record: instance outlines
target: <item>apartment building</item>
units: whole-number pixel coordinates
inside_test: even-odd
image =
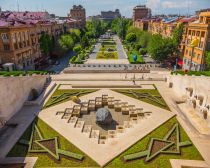
[[[183,69],[185,70],[189,70],[191,63],[191,70],[198,71],[205,70],[205,55],[207,50],[210,50],[210,12],[200,12],[199,17],[199,19],[191,23],[187,26],[187,30],[185,33],[186,38],[185,39],[185,49],[183,61]],[[195,39],[196,37],[199,41],[199,45],[198,46],[193,48],[194,47],[190,46],[192,40]],[[192,59],[192,63],[191,61]]]
[[[79,22],[80,23],[82,23],[79,25],[80,27],[81,28],[85,27],[86,21],[86,12],[85,8],[81,5],[74,5],[72,9],[70,9],[70,13],[69,16],[70,18],[75,20]]]
[[[39,68],[47,63],[48,58],[41,53],[40,48],[39,41],[42,34],[43,33],[49,34],[56,42],[61,34],[67,30],[71,28],[76,28],[80,23],[74,20],[69,19],[65,21],[59,21],[51,19],[48,13],[44,12],[7,12],[1,12],[0,23],[0,64],[2,65],[6,63],[14,63],[16,70],[33,70]]]

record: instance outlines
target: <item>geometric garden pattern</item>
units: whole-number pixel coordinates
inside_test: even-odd
[[[181,142],[180,139],[180,132],[179,125],[180,124],[176,123],[171,130],[167,133],[163,139],[151,138],[149,145],[147,150],[138,152],[133,154],[126,155],[123,157],[124,161],[130,161],[146,157],[145,162],[149,162],[160,154],[181,154],[181,147],[192,145],[193,144],[189,141]]]
[[[76,159],[81,161],[84,157],[83,155],[78,154],[67,151],[60,149],[59,150],[58,143],[58,137],[56,137],[48,139],[44,139],[41,133],[36,124],[33,124],[32,129],[31,138],[30,136],[30,141],[29,141],[22,139],[18,142],[21,144],[29,146],[28,152],[31,153],[47,153],[57,160],[60,160],[60,154],[72,158]]]

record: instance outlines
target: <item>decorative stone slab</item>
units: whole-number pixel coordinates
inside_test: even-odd
[[[138,116],[136,111],[130,111],[129,114],[130,118],[137,117]]]
[[[83,130],[84,131],[82,131],[85,136],[90,137],[91,132],[92,130],[92,126],[90,125],[84,125]]]
[[[88,114],[89,112],[88,106],[83,106],[81,109],[81,114]]]
[[[82,132],[85,122],[83,121],[77,121],[76,125],[75,126],[76,130],[77,129],[81,132]]]
[[[91,140],[98,144],[99,140],[100,132],[99,130],[92,130],[90,136]]]
[[[108,130],[108,138],[111,139],[116,138],[117,137],[117,133],[116,130]]]
[[[129,115],[129,110],[128,106],[122,106],[121,110],[123,115]]]
[[[99,144],[105,144],[107,140],[107,136],[105,135],[100,135],[99,142]]]
[[[96,101],[95,107],[98,109],[98,108],[102,108],[102,101]]]
[[[132,128],[132,125],[130,121],[124,121],[124,125],[123,123],[124,128]]]
[[[72,115],[71,113],[64,113],[62,117],[60,118],[63,119],[70,119]]]
[[[65,111],[65,113],[72,113],[73,109],[74,108],[66,108]]]
[[[77,109],[73,110],[72,114],[73,118],[75,116],[76,117],[80,117],[81,113],[81,111]]]
[[[63,115],[64,113],[64,111],[59,111],[55,114],[58,115]]]
[[[131,117],[130,119],[131,123],[136,124],[138,124],[138,118],[136,117]]]
[[[122,125],[117,125],[116,127],[117,133],[124,133],[125,129],[124,131],[124,126]]]
[[[69,123],[72,127],[75,127],[76,123],[77,123],[78,117],[77,117],[74,116],[70,118]]]
[[[121,110],[122,104],[119,102],[115,102],[114,107],[115,111],[117,112],[121,112]]]

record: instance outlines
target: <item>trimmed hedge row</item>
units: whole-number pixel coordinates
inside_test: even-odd
[[[52,71],[0,71],[0,76],[8,77],[9,76],[18,76],[22,75],[23,76],[36,74],[39,75],[45,75],[49,73],[50,73],[50,74],[55,72]]]
[[[191,75],[199,76],[203,75],[204,76],[210,76],[210,71],[185,71],[187,72],[183,71],[177,71],[175,72],[171,72],[172,75],[177,75],[178,74],[183,75],[187,74],[185,75],[193,76]]]

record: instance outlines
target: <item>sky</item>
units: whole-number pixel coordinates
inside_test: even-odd
[[[152,15],[159,14],[184,14],[182,15],[193,14],[197,10],[206,8],[210,8],[210,0],[0,0],[0,7],[4,10],[8,10],[17,11],[19,3],[19,9],[22,11],[47,11],[51,13],[55,14],[59,16],[66,16],[72,6],[81,4],[86,8],[86,12],[87,16],[90,16],[100,14],[101,11],[114,10],[118,8],[123,16],[132,17],[132,9],[137,5],[141,4],[145,4],[152,9]]]

